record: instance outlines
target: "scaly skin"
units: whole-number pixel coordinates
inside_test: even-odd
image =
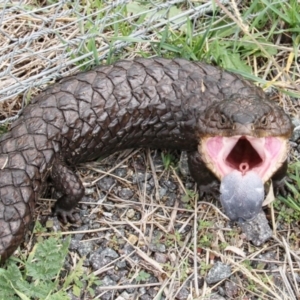
[[[55,186],[64,194],[57,202],[56,209],[65,219],[85,193],[79,178],[72,172],[72,166],[122,149],[133,147],[172,148],[190,151],[190,162],[196,163],[191,167],[192,174],[200,185],[204,175],[210,174],[209,181],[214,177],[203,165],[203,160],[197,149],[202,137],[220,134],[226,136],[241,134],[232,127],[232,123],[244,118],[255,125],[265,114],[273,121],[267,126],[256,128],[263,136],[274,135],[286,138],[290,135],[292,127],[289,119],[282,110],[267,100],[263,91],[239,76],[200,62],[191,62],[181,59],[170,60],[159,58],[152,59],[136,59],[132,61],[120,61],[110,66],[102,66],[88,72],[78,74],[64,79],[48,88],[32,100],[17,121],[12,124],[10,132],[2,136],[0,142],[0,254],[3,260],[10,256],[22,241],[34,214],[35,202],[47,177],[51,176]],[[249,111],[248,116],[243,115],[246,107]]]

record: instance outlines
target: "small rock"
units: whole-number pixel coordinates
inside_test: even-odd
[[[129,294],[125,291],[124,291],[115,299],[118,300],[127,300],[132,299],[132,295]]]
[[[80,243],[77,250],[80,256],[82,257],[86,256],[92,252],[94,247],[94,243],[91,241],[85,241],[84,243]]]
[[[169,193],[167,199],[165,203],[165,206],[173,207],[175,204],[175,203],[177,196],[175,193]]]
[[[209,271],[207,276],[206,281],[209,284],[213,284],[218,282],[224,279],[229,277],[231,274],[231,270],[230,266],[227,265],[222,263],[223,262],[216,262],[213,266]]]
[[[135,184],[144,182],[150,179],[153,176],[149,173],[145,173],[147,174],[139,172],[135,174],[133,174],[132,179],[133,183]]]
[[[246,239],[250,241],[256,246],[260,246],[266,242],[267,240],[271,238],[273,234],[271,229],[268,223],[268,221],[263,211],[262,211],[253,219],[245,222],[241,222],[237,223],[241,226],[243,233],[246,235]]]
[[[119,257],[119,254],[114,250],[108,247],[99,253],[96,253],[91,256],[89,260],[91,265],[94,270],[98,270],[103,267],[105,266],[115,259]]]
[[[100,292],[95,292],[101,294],[101,300],[108,300],[115,299],[112,297],[116,294],[115,293],[114,291],[106,291],[104,294],[103,291],[98,291]]]
[[[154,244],[149,244],[149,249],[154,252],[158,252],[165,253],[166,251],[166,246],[164,244],[156,243]]]
[[[132,244],[135,245],[137,243],[138,239],[138,237],[136,235],[132,234],[131,233],[128,237],[128,241]]]
[[[291,139],[293,142],[297,142],[297,141],[300,137],[300,120],[295,118],[292,121],[293,125],[294,123],[295,128],[299,128],[296,130],[294,130],[293,134],[291,138]]]
[[[133,197],[134,193],[130,190],[132,189],[126,188],[124,188],[120,190],[119,193],[119,197],[125,200],[128,200]]]
[[[102,190],[105,191],[109,191],[110,189],[115,183],[116,182],[115,179],[110,176],[107,176],[103,178],[97,182],[97,186]]]
[[[170,180],[163,181],[162,185],[168,188],[168,189],[172,191],[176,190],[177,186],[177,185]]]
[[[117,282],[118,282],[122,279],[126,278],[128,275],[129,271],[127,270],[121,270],[114,268],[115,269],[110,269],[106,272],[106,276],[107,275],[113,280]]]
[[[153,296],[151,296],[148,294],[144,294],[140,296],[139,299],[142,300],[153,300]]]
[[[77,250],[79,247],[81,243],[80,241],[75,239],[71,239],[70,246],[69,245],[69,250]]]
[[[184,178],[185,177],[186,177],[190,175],[190,173],[188,165],[188,158],[187,153],[186,151],[182,151],[180,156],[179,165],[179,169],[180,171]]]
[[[105,293],[104,294],[102,289],[101,290],[99,289],[100,287],[96,286],[98,287],[95,287],[95,294],[102,294],[101,299],[102,300],[109,300],[113,299],[113,294],[114,292],[109,290]],[[113,280],[108,276],[105,276],[101,281],[101,289],[104,286],[113,286],[117,285],[117,282]]]
[[[238,293],[238,287],[235,283],[230,281],[226,281],[225,284],[225,292],[227,296],[231,299],[235,299]]]
[[[94,193],[95,189],[93,188],[85,188],[85,195],[90,195]]]
[[[116,266],[118,269],[122,269],[126,268],[127,264],[126,266],[126,261],[124,260],[119,260],[118,262],[117,260]]]
[[[152,287],[150,289],[149,287],[148,294],[151,298],[152,300],[157,294],[157,289]]]
[[[119,254],[114,250],[108,247],[106,248],[102,251],[99,253],[104,257],[109,257],[115,259],[119,257]]]
[[[147,291],[145,287],[142,287],[138,289],[140,295],[142,295],[146,294]]]
[[[162,198],[166,195],[167,191],[168,190],[162,187],[159,189],[159,194],[160,198]]]
[[[132,219],[135,215],[135,210],[133,209],[128,209],[126,213],[126,216],[130,219]]]
[[[122,177],[123,178],[127,176],[127,168],[117,168],[116,170],[115,168],[114,174],[119,177]]]
[[[135,287],[130,287],[126,288],[126,290],[127,292],[132,294],[133,293],[137,290],[136,289]],[[130,282],[128,282],[124,281],[123,284],[126,285],[133,285],[137,284],[136,280],[134,279]]]
[[[84,231],[85,231],[89,230],[89,226],[87,225],[83,225],[85,226],[82,226],[78,228],[77,227],[77,231],[80,231],[80,233],[76,233],[74,236],[74,239],[78,240],[82,240],[85,234]]]
[[[146,191],[149,193],[151,193],[153,189],[153,186],[151,184],[147,183],[146,184]]]
[[[114,208],[114,202],[110,201],[106,201],[104,202],[103,203],[103,207],[104,207],[106,211],[112,211]]]
[[[167,262],[167,256],[164,254],[156,252],[154,256],[156,261],[159,263],[163,264]]]
[[[175,299],[182,300],[188,299],[188,298],[190,294],[189,290],[188,290],[185,286],[181,288],[177,295]]]
[[[99,253],[95,253],[90,257],[89,262],[90,260],[90,264],[95,271],[98,270],[105,265],[106,265],[105,261],[103,265],[103,260],[101,255]]]

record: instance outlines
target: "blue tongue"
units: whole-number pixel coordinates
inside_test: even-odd
[[[261,179],[255,172],[251,171],[245,172],[244,176],[240,171],[235,170],[225,176],[221,182],[220,191],[220,200],[223,207],[227,216],[233,221],[247,221],[253,219],[262,209],[262,205],[264,198],[264,187],[263,183]]]

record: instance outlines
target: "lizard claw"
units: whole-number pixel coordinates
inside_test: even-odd
[[[76,218],[73,216],[74,210],[75,209],[70,209],[72,210],[68,211],[59,207],[55,206],[54,211],[55,214],[61,219],[64,224],[67,224],[69,220],[70,223],[74,223],[76,222]]]
[[[292,183],[292,180],[288,177],[284,177],[284,178],[278,181],[273,181],[274,191],[275,195],[278,196],[279,194],[283,196],[284,197],[286,197],[289,190],[287,185],[285,184],[288,183]]]
[[[201,198],[202,197],[205,195],[211,195],[213,198],[218,199],[219,199],[220,195],[220,183],[217,181],[215,180],[210,183],[205,185],[200,185],[199,188],[200,193],[199,193]]]

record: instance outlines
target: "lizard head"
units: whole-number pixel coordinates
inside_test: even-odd
[[[293,127],[290,119],[279,106],[269,100],[248,96],[247,98],[244,96],[235,96],[220,102],[213,103],[205,112],[201,120],[203,124],[204,132],[199,145],[199,151],[208,168],[221,180],[224,176],[233,171],[237,170],[244,174],[251,171],[257,174],[264,182],[268,181],[287,158],[288,148],[288,139],[292,133]]]
[[[261,210],[264,197],[264,183],[270,179],[282,166],[287,158],[289,146],[288,139],[292,133],[293,127],[291,121],[281,108],[270,101],[242,95],[233,97],[229,99],[214,103],[206,110],[202,119],[204,131],[198,149],[205,164],[216,176],[221,181],[220,200],[225,211],[231,220],[249,220],[255,218]]]

